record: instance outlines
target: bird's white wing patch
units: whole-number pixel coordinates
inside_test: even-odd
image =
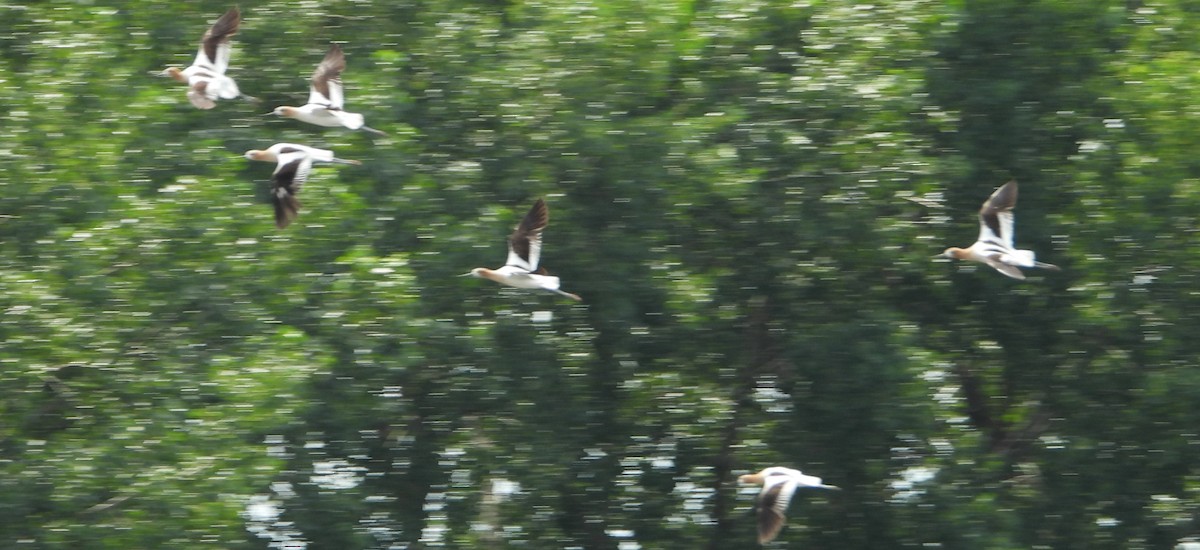
[[[202,43],[190,68],[201,69],[213,73],[217,72],[216,62],[208,57],[205,52],[205,47]]]
[[[225,41],[218,45],[216,49],[218,59],[214,60],[215,70],[218,74],[224,74],[229,66],[231,55],[232,47],[230,42]]]
[[[328,98],[330,102],[331,108],[341,110],[344,106],[344,97],[343,86],[340,78],[334,78],[329,80],[328,85],[330,97]]]
[[[297,194],[305,183],[313,165],[313,158],[304,151],[290,151],[279,155],[275,175],[285,178],[288,171],[292,172],[289,182],[278,182],[283,186],[287,187],[292,194]]]
[[[797,488],[797,481],[789,476],[779,475],[775,476],[767,476],[764,482],[763,493],[775,492],[775,496],[771,506],[773,510],[783,517]]]
[[[314,87],[310,87],[310,94],[306,104],[322,106],[328,108],[330,105],[330,101]]]
[[[1001,228],[1001,235],[999,235],[1002,243],[1008,248],[1013,248],[1014,234],[1014,227],[1015,217],[1012,211],[1008,210],[997,214]]]
[[[529,272],[533,272],[537,270],[540,254],[541,242],[540,235],[535,235],[528,238],[528,261],[517,252],[510,242],[508,256],[505,265],[519,268]]]

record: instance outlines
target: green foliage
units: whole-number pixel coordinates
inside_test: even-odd
[[[857,1],[528,1],[246,3],[229,73],[259,102],[225,100],[209,112],[190,107],[181,86],[153,74],[191,61],[200,35],[222,8],[195,4],[43,2],[0,11],[0,329],[0,539],[30,548],[751,548],[754,488],[735,488],[737,474],[782,464],[820,475],[844,491],[797,494],[778,548],[1166,548],[1197,537],[1199,386],[1194,212],[1200,211],[1200,164],[1195,160],[1200,25],[1190,2]],[[1064,269],[1013,282],[983,266],[929,261],[947,246],[972,242],[979,204],[1009,177],[1022,182],[1016,243]],[[551,207],[542,261],[583,304],[458,276],[474,267],[500,264],[507,233],[538,196]],[[317,167],[303,188],[301,217],[285,231],[274,229],[267,191],[272,166],[244,160],[242,152],[284,141],[329,148],[362,166]],[[308,76],[332,41],[347,51],[347,106],[388,136],[314,127],[261,114],[305,101]]]

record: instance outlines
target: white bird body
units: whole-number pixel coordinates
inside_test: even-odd
[[[783,467],[768,467],[757,473],[739,476],[739,482],[763,485],[758,497],[758,540],[761,545],[775,539],[785,522],[785,513],[796,490],[802,487],[838,490],[836,486],[823,484],[821,478],[804,474],[799,470]]]
[[[577,295],[560,290],[560,278],[548,274],[538,267],[541,247],[541,233],[548,224],[548,210],[543,199],[538,199],[510,236],[508,242],[508,256],[505,265],[497,269],[475,268],[465,275],[489,279],[505,285],[517,288],[549,291],[581,302],[581,298]]]
[[[276,226],[281,229],[290,224],[298,214],[300,203],[296,197],[304,184],[315,162],[349,164],[361,164],[357,161],[336,158],[331,150],[320,149],[292,143],[278,143],[265,150],[253,150],[245,152],[245,157],[251,160],[273,162],[277,164],[272,176],[272,199],[275,209]]]
[[[980,232],[976,242],[966,249],[952,247],[945,250],[942,255],[949,258],[978,262],[986,264],[1006,275],[1016,279],[1026,279],[1020,268],[1039,268],[1059,270],[1055,265],[1036,261],[1033,250],[1016,249],[1013,244],[1014,234],[1014,217],[1013,210],[1016,204],[1018,190],[1016,181],[1010,181],[996,190],[983,204],[979,213]]]
[[[560,281],[559,277],[555,276],[532,273],[518,267],[510,265],[506,265],[495,270],[488,270],[497,277],[504,279],[503,284],[517,288],[532,289],[559,290],[560,285]]]
[[[319,104],[309,103],[299,107],[282,107],[275,109],[277,114],[312,124],[325,127],[343,127],[354,130],[363,128],[364,122],[363,115],[330,108]]]
[[[240,22],[240,13],[236,7],[224,13],[204,34],[197,54],[192,64],[183,70],[173,67],[166,69],[162,74],[188,85],[187,97],[194,106],[201,109],[212,109],[217,99],[233,99],[242,95],[237,85],[233,79],[225,75],[231,55],[231,37],[237,33]]]
[[[354,130],[360,129],[381,135],[386,133],[364,126],[364,115],[344,111],[344,91],[340,76],[346,65],[344,54],[337,44],[333,44],[322,61],[315,70],[311,79],[310,94],[307,103],[299,107],[284,106],[278,107],[273,111],[276,115],[297,120],[324,127],[343,127]]]

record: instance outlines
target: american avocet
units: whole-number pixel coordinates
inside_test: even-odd
[[[785,523],[785,513],[792,497],[797,489],[802,487],[838,490],[836,486],[823,484],[821,478],[804,474],[798,470],[782,467],[768,467],[757,473],[744,475],[738,478],[739,483],[762,485],[762,489],[757,498],[758,542],[764,544],[773,540],[777,535]]]
[[[234,7],[221,16],[204,34],[196,57],[191,66],[181,70],[175,67],[166,68],[161,74],[188,85],[187,97],[194,106],[201,109],[213,109],[216,99],[233,99],[240,96],[250,100],[255,99],[241,93],[233,79],[224,75],[228,66],[231,53],[230,39],[237,33],[240,23],[240,13],[238,8]]]
[[[310,94],[307,104],[300,107],[282,106],[275,108],[274,114],[325,127],[344,127],[354,130],[360,129],[380,135],[386,135],[384,132],[365,126],[363,115],[344,111],[344,94],[340,75],[346,66],[344,54],[338,44],[332,44],[323,60],[314,71],[311,81]]]
[[[945,250],[941,256],[950,258],[984,263],[1010,277],[1017,279],[1026,279],[1019,267],[1031,268],[1035,267],[1056,270],[1060,269],[1055,265],[1036,261],[1034,251],[1015,249],[1013,244],[1014,232],[1014,216],[1013,211],[1019,194],[1016,180],[1007,183],[996,190],[983,204],[979,213],[980,231],[977,241],[966,249],[952,247]]]
[[[276,225],[281,229],[286,227],[298,214],[300,204],[296,197],[307,178],[314,163],[319,162],[359,165],[359,161],[335,158],[332,151],[288,143],[278,143],[265,150],[249,150],[244,155],[247,159],[278,163],[273,173],[272,190],[272,201],[274,205]]]
[[[540,256],[542,232],[548,224],[549,217],[547,208],[543,199],[539,198],[510,236],[508,240],[508,254],[506,264],[498,269],[476,268],[463,275],[489,279],[502,284],[518,288],[544,290],[581,301],[580,296],[559,290],[560,282],[559,277],[548,275],[544,268],[539,269],[538,265]]]

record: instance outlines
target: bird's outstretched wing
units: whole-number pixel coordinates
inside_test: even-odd
[[[1013,210],[1016,204],[1018,193],[1017,183],[1014,179],[996,190],[983,204],[979,213],[980,227],[979,242],[1003,247],[1007,249],[1013,249],[1014,229],[1014,217]]]
[[[344,101],[343,90],[340,76],[346,65],[344,55],[341,49],[337,44],[333,44],[322,61],[315,70],[311,80],[311,87],[308,103],[321,105],[334,110],[339,110],[343,108]]]
[[[795,481],[785,476],[767,476],[764,482],[764,487],[759,496],[758,507],[758,525],[759,543],[764,544],[774,539],[778,534],[785,522],[785,514],[797,486]]]
[[[506,264],[529,272],[537,271],[540,256],[542,232],[549,223],[548,209],[543,199],[539,198],[510,236],[508,242],[509,253]]]
[[[293,150],[279,153],[278,165],[273,175],[272,199],[275,209],[276,226],[281,229],[287,227],[298,214],[300,204],[297,197],[311,170],[313,163],[312,157],[305,152]]]
[[[205,33],[202,38],[200,47],[194,65],[210,70],[223,75],[228,67],[231,54],[230,38],[237,33],[240,23],[240,10],[235,6],[221,16]]]

